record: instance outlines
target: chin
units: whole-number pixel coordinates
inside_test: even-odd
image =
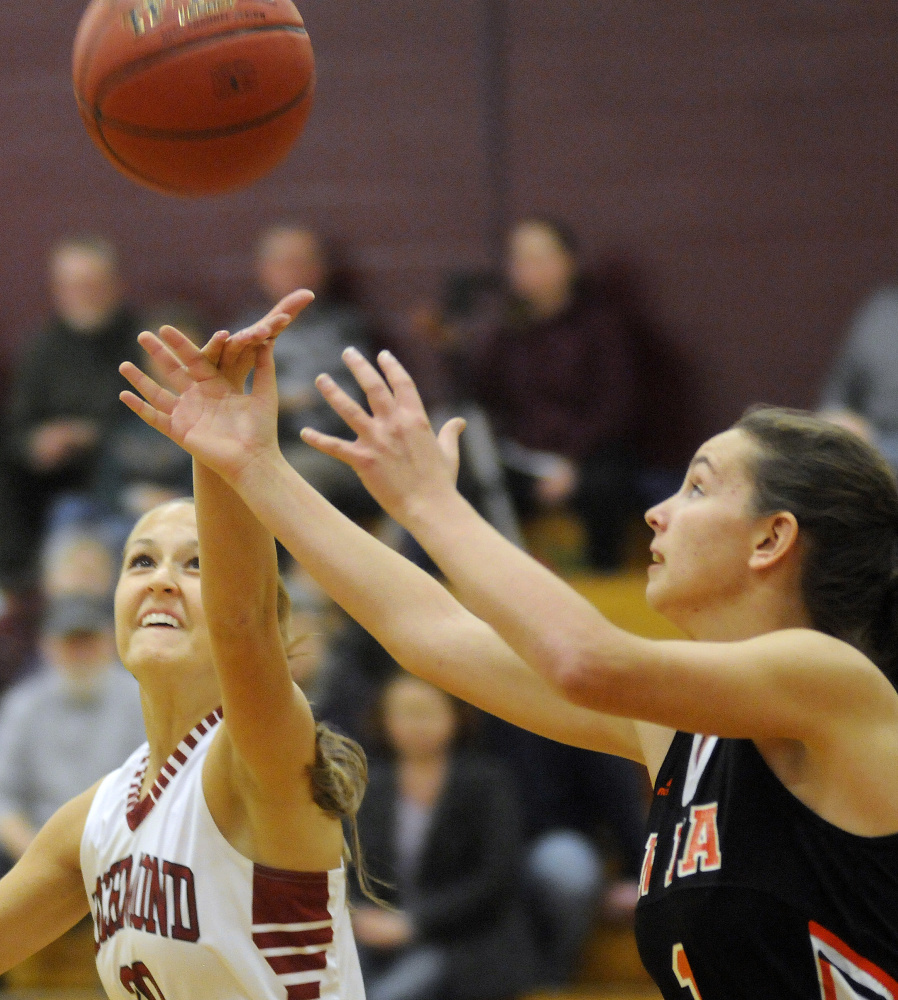
[[[673,596],[660,580],[654,580],[650,578],[646,586],[645,592],[646,602],[651,609],[664,617],[673,624],[677,625],[675,609],[676,605]]]

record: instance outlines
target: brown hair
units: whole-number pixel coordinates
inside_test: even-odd
[[[815,628],[843,640],[863,652],[896,684],[898,663],[898,489],[891,469],[878,451],[852,432],[803,411],[762,406],[749,409],[734,426],[752,437],[759,448],[751,469],[754,480],[754,505],[759,515],[788,510],[797,518],[803,550],[802,597]]]
[[[381,902],[374,892],[364,864],[358,828],[357,817],[368,781],[367,759],[363,748],[354,740],[330,728],[326,723],[317,722],[315,732],[315,760],[308,768],[314,802],[326,813],[346,821],[349,828],[349,835],[345,853],[347,861],[354,866],[359,886],[366,897],[377,903]],[[278,577],[277,612],[282,637],[288,654],[298,639],[290,634],[291,599],[283,580]]]

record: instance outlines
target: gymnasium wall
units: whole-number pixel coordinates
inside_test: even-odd
[[[318,60],[318,98],[303,140],[280,169],[246,193],[190,202],[156,195],[120,178],[91,145],[78,119],[70,89],[68,53],[83,0],[5,0],[2,28],[0,160],[0,381],[5,377],[25,334],[45,313],[44,253],[57,236],[74,231],[103,230],[120,244],[135,297],[144,303],[179,296],[197,298],[217,322],[227,323],[249,291],[248,255],[259,226],[287,215],[307,220],[343,242],[366,295],[388,329],[401,335],[410,306],[436,291],[447,268],[490,265],[507,222],[524,211],[543,210],[571,220],[596,266],[612,261],[650,317],[655,338],[658,450],[677,457],[755,400],[810,406],[853,308],[874,284],[898,275],[898,7],[890,0],[549,0],[404,0],[369,4],[300,0]]]

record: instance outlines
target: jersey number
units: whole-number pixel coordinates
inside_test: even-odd
[[[143,1000],[165,1000],[164,995],[149,970],[143,962],[137,962],[129,966],[122,966],[120,970],[120,978],[121,982],[131,994]]]
[[[689,989],[693,1000],[701,1000],[701,996],[684,949],[682,943],[677,942],[672,948],[672,969],[680,986]]]

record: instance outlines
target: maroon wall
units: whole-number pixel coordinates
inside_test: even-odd
[[[389,328],[401,331],[408,306],[436,289],[447,268],[490,263],[503,222],[532,209],[569,218],[593,262],[617,259],[631,273],[659,332],[657,382],[673,421],[659,421],[658,442],[677,451],[729,421],[752,399],[809,406],[853,308],[874,284],[898,273],[898,90],[898,9],[891,0],[755,0],[681,1],[534,0],[409,0],[365,5],[306,0],[301,5],[318,61],[318,98],[303,139],[283,167],[245,193],[194,202],[163,197],[122,179],[90,144],[76,113],[69,82],[69,51],[82,0],[5,0],[2,25],[0,201],[0,374],[7,371],[25,333],[44,313],[43,255],[56,236],[75,230],[105,230],[121,245],[136,296],[143,302],[180,295],[196,297],[223,323],[248,292],[247,259],[257,228],[286,214],[306,219],[344,242],[370,299]]]

